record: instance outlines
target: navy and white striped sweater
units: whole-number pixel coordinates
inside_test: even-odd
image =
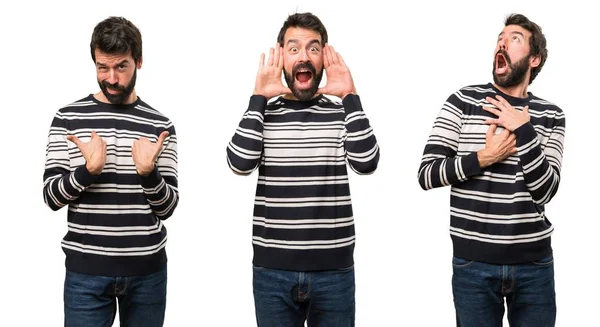
[[[530,262],[544,258],[552,253],[551,243],[552,225],[546,216],[544,205],[548,203],[556,193],[559,185],[565,133],[565,115],[559,107],[528,92],[527,98],[517,98],[504,94],[490,83],[487,84],[464,87],[450,96],[443,106],[434,124],[424,150],[418,176],[421,187],[426,190],[451,185],[450,232],[453,243],[455,256],[471,260],[496,264],[513,264]],[[482,170],[477,159],[477,151],[484,148],[486,133],[489,127],[484,121],[495,116],[483,110],[482,106],[492,106],[484,98],[500,95],[518,110],[529,105],[530,121],[515,130],[517,153]],[[496,133],[501,133],[504,129],[498,126]]]
[[[46,204],[54,211],[68,205],[68,231],[61,244],[66,256],[66,270],[93,275],[114,276],[143,275],[157,271],[165,265],[167,260],[165,248],[167,239],[167,231],[162,222],[173,214],[179,200],[177,174],[177,138],[172,121],[139,99],[130,105],[114,105],[100,102],[90,95],[59,110],[54,117],[49,132],[45,166],[43,194]],[[169,132],[152,173],[145,177],[138,175],[131,155],[131,146],[136,139],[143,136],[155,143],[161,132],[165,130]],[[107,143],[106,162],[101,175],[92,176],[85,167],[85,160],[76,145],[65,138],[70,134],[76,136],[83,142],[89,142],[93,130]]]
[[[258,167],[259,173],[254,206],[253,229],[254,265],[267,268],[300,271],[332,270],[352,266],[355,240],[354,220],[346,164],[359,174],[370,174],[376,170],[379,159],[379,148],[374,134],[357,95],[347,95],[341,103],[333,101],[322,95],[305,102],[290,100],[280,97],[269,103],[264,96],[253,95],[250,100],[249,106],[227,148],[227,157],[230,168],[237,174],[248,175]]]

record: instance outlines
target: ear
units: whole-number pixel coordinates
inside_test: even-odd
[[[538,56],[534,56],[530,57],[530,67],[533,68],[538,67],[540,65],[541,61],[541,55],[536,55]]]
[[[141,69],[143,60],[143,57],[140,57],[140,58],[136,64],[136,68],[139,69]]]

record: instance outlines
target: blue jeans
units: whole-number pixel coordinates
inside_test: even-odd
[[[161,271],[143,276],[117,277],[93,276],[67,271],[65,280],[64,293],[65,327],[99,327],[112,326],[116,313],[117,299],[119,303],[119,318],[121,326],[135,327],[140,326],[148,327],[163,326],[166,304],[167,270],[165,266]]]
[[[309,327],[353,327],[355,319],[355,290],[354,267],[337,270],[314,272],[300,272],[276,270],[253,266],[253,288],[257,323],[259,327],[301,327],[306,320]]]
[[[553,256],[550,256],[539,261],[525,264],[509,265],[496,265],[466,260],[461,258],[453,257],[452,263],[453,267],[452,285],[456,312],[457,326],[464,327],[476,326],[481,327],[493,327],[502,326],[504,311],[504,297],[508,311],[507,317],[510,326],[517,327],[533,326],[538,327],[551,327],[555,325],[556,311]]]

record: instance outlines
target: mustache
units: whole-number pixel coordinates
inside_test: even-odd
[[[499,49],[496,54],[495,56],[496,58],[498,54],[502,54],[506,62],[510,67],[512,64],[511,60],[506,50],[500,49]]]
[[[295,76],[298,71],[302,69],[308,69],[313,75],[314,77],[316,74],[316,69],[311,62],[304,62],[297,64],[293,69],[292,71],[292,75]]]
[[[105,88],[110,89],[116,91],[125,91],[125,86],[123,86],[117,83],[111,84],[106,81],[102,81],[102,84]]]

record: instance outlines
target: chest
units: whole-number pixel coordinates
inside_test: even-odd
[[[275,114],[269,114],[265,115],[263,135],[263,152],[266,157],[300,157],[323,156],[340,156],[344,151],[344,142],[346,137],[345,118],[343,114],[338,112],[320,113],[313,113],[307,112],[301,113],[295,112],[286,117],[282,117]]]

